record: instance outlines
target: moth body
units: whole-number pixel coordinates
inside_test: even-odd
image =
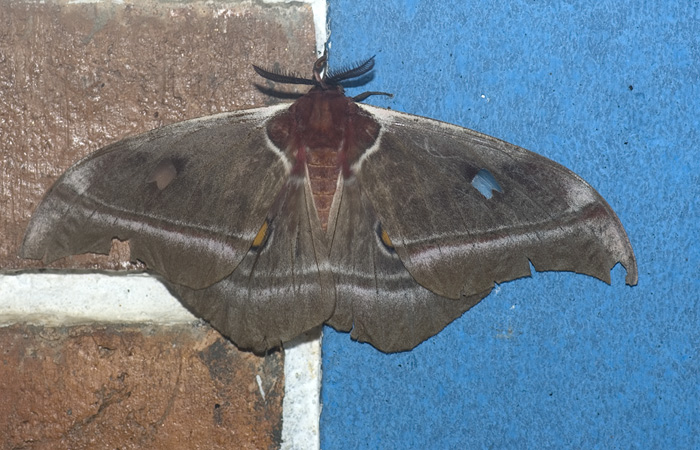
[[[348,179],[354,175],[353,166],[367,149],[376,141],[379,131],[379,124],[360,109],[352,99],[346,97],[340,87],[326,89],[315,87],[305,95],[292,104],[289,109],[271,118],[266,126],[266,131],[271,143],[284,153],[292,168],[290,176],[308,178],[315,205],[323,231],[327,228],[332,203],[339,182],[338,176]]]

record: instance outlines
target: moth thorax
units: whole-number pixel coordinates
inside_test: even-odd
[[[337,152],[328,148],[322,148],[307,152],[307,171],[313,196],[314,204],[321,223],[322,229],[326,231],[331,206],[336,189],[338,177],[340,172],[340,167],[338,163]]]

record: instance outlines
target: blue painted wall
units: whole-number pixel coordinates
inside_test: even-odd
[[[331,66],[339,67],[377,54],[375,78],[364,86],[347,90],[351,96],[366,90],[389,91],[395,98],[372,97],[368,103],[451,122],[512,142],[564,164],[592,184],[611,204],[627,230],[639,262],[639,286],[625,286],[623,267],[614,268],[612,287],[586,276],[563,273],[537,273],[531,278],[505,283],[469,312],[411,352],[387,355],[326,327],[323,366],[322,449],[359,448],[700,448],[700,259],[698,241],[700,234],[700,8],[693,2],[475,1],[331,0]]]

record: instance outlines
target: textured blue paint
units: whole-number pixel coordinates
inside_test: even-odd
[[[379,448],[700,448],[700,225],[700,12],[695,2],[545,2],[334,0],[331,4],[331,65],[338,67],[377,54],[375,78],[367,85],[347,91],[352,95],[368,90],[389,91],[395,98],[371,97],[368,102],[469,127],[528,148],[562,163],[591,183],[612,205],[628,231],[639,262],[639,286],[625,286],[623,268],[614,268],[612,287],[583,275],[541,272],[529,278],[503,284],[477,306],[412,352],[387,355],[327,328],[324,341],[322,439],[323,449]]]

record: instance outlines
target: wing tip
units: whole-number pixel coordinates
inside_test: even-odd
[[[638,284],[638,270],[635,258],[633,256],[630,261],[626,263],[622,263],[622,265],[626,271],[625,283],[630,286],[634,286]]]

